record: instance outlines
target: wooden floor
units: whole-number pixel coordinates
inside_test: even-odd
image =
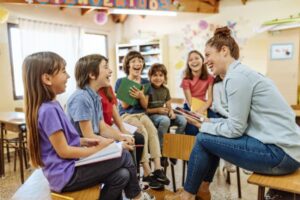
[[[210,187],[212,194],[212,200],[238,200],[236,179],[236,175],[234,172],[231,176],[231,185],[228,185],[225,181],[225,177],[222,172],[218,170],[215,177],[213,182]],[[0,178],[0,200],[9,200],[21,184],[20,182],[19,171],[15,172],[13,170],[13,158],[11,163],[6,163],[5,167],[6,171],[6,175],[4,178]],[[248,176],[241,172],[242,196],[242,200],[255,200],[257,195],[257,187],[253,185],[248,184],[247,181]],[[176,182],[177,188],[181,188],[182,163],[179,161],[175,168]],[[148,190],[151,194],[155,195],[157,200],[163,200],[164,196],[170,192],[166,191],[152,191]],[[29,169],[30,170],[25,170],[25,179],[33,172]],[[172,191],[172,182],[167,188],[170,191]],[[167,174],[171,180],[170,168]]]

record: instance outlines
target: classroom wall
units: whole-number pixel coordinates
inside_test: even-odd
[[[37,7],[30,5],[26,6],[22,5],[16,5],[0,4],[4,7],[9,10],[10,13],[9,22],[17,22],[18,17],[29,19],[33,19],[38,20],[58,23],[79,26],[91,31],[92,32],[106,34],[108,38],[108,52],[110,63],[114,67],[115,55],[115,30],[116,26],[110,19],[104,26],[100,26],[95,23],[93,18],[95,12],[88,13],[82,17],[80,13],[80,9],[72,8],[67,8],[62,11],[57,7],[42,7],[44,6]],[[7,34],[7,28],[6,24],[0,24],[0,89],[1,93],[0,102],[0,111],[13,111],[15,107],[23,107],[23,100],[15,101],[13,98],[12,82],[11,69],[9,55],[8,39]],[[75,84],[74,75],[74,70],[68,70],[71,77],[68,82],[68,84]],[[65,102],[64,98],[61,103],[64,104]]]
[[[214,27],[228,25],[232,28],[235,37],[241,48],[241,59],[243,63],[260,72],[266,75],[267,69],[268,45],[268,33],[256,33],[255,31],[263,22],[277,18],[285,18],[293,14],[295,15],[299,13],[300,1],[290,0],[249,0],[245,6],[239,0],[222,0],[220,3],[220,12],[217,14],[204,14],[182,13],[175,17],[166,17],[148,16],[144,17],[136,16],[130,16],[124,24],[122,40],[116,42],[129,42],[131,38],[143,37],[146,35],[155,35],[158,37],[165,35],[169,38],[168,55],[169,60],[167,64],[169,69],[169,86],[172,97],[183,97],[183,93],[179,88],[182,71],[185,65],[187,52],[192,49],[197,49],[203,52],[205,42],[212,36]]]
[[[269,33],[268,48],[269,51],[267,61],[267,76],[271,78],[279,89],[290,105],[296,105],[297,103],[299,75],[299,70],[300,64],[299,60],[300,30],[299,28],[295,29],[285,30],[274,32]],[[271,51],[270,49],[273,44],[293,44],[293,50],[291,59],[277,60],[271,59]]]

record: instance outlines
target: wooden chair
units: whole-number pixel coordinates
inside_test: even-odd
[[[39,169],[34,171],[31,175],[25,182],[17,191],[14,195],[13,194],[12,200],[30,200],[34,199],[53,200],[81,200],[86,199],[91,200],[95,200],[99,198],[100,191],[100,187],[101,186],[97,185],[93,187],[78,191],[72,192],[68,192],[57,194],[59,193],[54,193],[50,191],[49,184],[47,180],[44,176],[41,169]]]
[[[265,191],[265,187],[293,193],[298,194],[300,194],[300,169],[297,170],[297,171],[291,174],[280,176],[260,175],[262,174],[253,173],[248,179],[248,183],[253,184],[258,186],[258,200],[262,200],[264,199]]]
[[[188,161],[193,147],[195,142],[195,136],[186,135],[180,134],[164,134],[163,147],[163,153],[162,153],[164,157],[177,159],[185,161]],[[176,192],[176,183],[175,179],[174,166],[171,164],[172,181],[173,185],[173,191]],[[164,167],[166,171],[166,166],[164,166]]]

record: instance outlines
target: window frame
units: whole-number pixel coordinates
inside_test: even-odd
[[[13,96],[14,100],[22,100],[24,97],[24,95],[19,96],[17,95],[16,94],[15,82],[14,71],[14,65],[13,56],[12,45],[11,28],[19,28],[19,25],[14,23],[7,23],[7,29],[8,39],[9,49],[9,53],[11,69],[12,82],[13,90]]]

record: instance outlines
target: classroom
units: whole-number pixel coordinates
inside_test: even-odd
[[[0,195],[0,199],[27,200],[69,199],[88,200],[92,199],[109,200],[256,200],[300,200],[300,1],[292,0],[0,0]]]

